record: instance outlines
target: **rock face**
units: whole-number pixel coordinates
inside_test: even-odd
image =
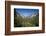
[[[20,16],[24,18],[30,18],[35,16],[39,16],[39,13],[35,13],[26,17],[22,14],[22,15],[19,13],[17,11],[15,15]],[[28,14],[27,13],[27,15],[28,15]]]

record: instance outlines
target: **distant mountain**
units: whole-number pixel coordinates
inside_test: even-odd
[[[34,13],[31,15],[24,17],[26,16],[19,14],[21,13],[16,12],[16,14],[15,15],[19,17],[31,19],[32,17],[39,16],[39,13]]]
[[[32,17],[39,15],[37,12],[36,14],[32,14],[31,18]]]
[[[26,17],[27,18],[31,19],[33,17],[39,16],[39,13],[35,13],[31,15]]]

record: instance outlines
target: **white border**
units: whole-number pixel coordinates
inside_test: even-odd
[[[42,30],[42,7],[40,6],[28,6],[16,5],[11,5],[11,31],[22,31],[33,30]],[[26,8],[31,9],[39,9],[39,19],[40,17],[39,22],[39,27],[20,27],[16,28],[18,27],[14,28],[14,8],[24,8],[28,9]]]

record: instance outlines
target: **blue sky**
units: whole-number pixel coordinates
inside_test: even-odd
[[[22,15],[26,16],[30,16],[31,15],[39,12],[39,9],[27,9],[19,8],[15,8],[16,12],[20,13]]]

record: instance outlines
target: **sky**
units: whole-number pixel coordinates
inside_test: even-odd
[[[28,16],[31,16],[32,14],[39,13],[39,9],[27,9],[19,8],[15,8],[16,12],[21,13],[19,14],[26,16],[24,17]]]

